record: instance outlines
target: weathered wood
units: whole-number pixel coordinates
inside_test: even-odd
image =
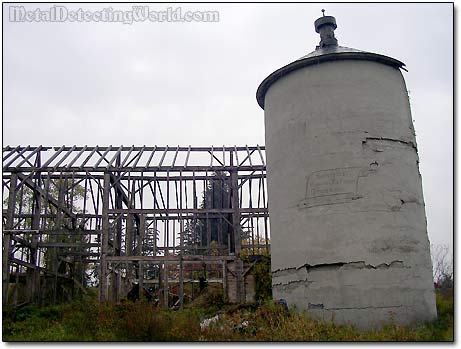
[[[257,146],[228,146],[223,148],[229,152],[234,150],[239,151],[253,150],[257,150]],[[138,151],[142,150],[145,146],[122,146],[122,151],[127,151],[131,150]],[[153,146],[146,146],[145,149],[147,151],[152,151],[156,149],[163,152],[168,146]],[[212,147],[191,147],[191,151],[196,152],[203,152],[210,151]],[[17,146],[13,151],[19,151],[24,149],[29,150],[33,150],[37,148],[37,146],[32,146]],[[60,147],[43,146],[41,150],[46,151],[54,150],[56,151],[60,149]],[[86,147],[88,151],[92,150],[96,147],[78,146],[75,149],[75,151],[79,151]],[[105,151],[109,146],[95,146],[101,151]],[[11,147],[7,146],[3,148],[3,152],[9,151],[14,149]],[[186,151],[190,148],[188,147],[179,147],[179,151]],[[65,146],[64,149],[66,151],[72,148],[71,146]],[[265,146],[259,146],[261,150],[265,150]],[[172,148],[168,147],[171,151]]]
[[[241,240],[240,211],[239,189],[237,172],[231,172],[231,179],[232,207],[233,211],[232,213],[233,229],[234,251],[236,257],[235,264],[236,281],[237,293],[237,302],[244,302],[244,289],[243,266],[243,262],[240,257],[241,249]]]
[[[166,259],[165,259],[163,263],[163,305],[164,307],[168,307],[169,306],[168,302],[169,298],[169,294],[168,277],[168,263]]]
[[[59,242],[50,242],[52,243],[44,242],[38,242],[38,247],[59,248],[75,248],[80,247],[82,248],[99,247],[100,243],[91,243],[69,242],[71,243],[63,242],[65,243]]]
[[[100,272],[99,293],[99,297],[100,301],[106,301],[108,295],[107,272],[107,262],[106,260],[108,251],[108,247],[109,229],[110,229],[108,212],[109,206],[110,174],[106,172],[104,176],[103,191],[103,195],[102,218],[103,224],[102,241],[100,255]]]
[[[10,269],[9,260],[11,252],[11,234],[3,234],[3,243],[2,266],[2,301],[3,305],[6,305],[8,301],[8,289],[10,274],[9,276]],[[11,178],[9,191],[7,212],[6,229],[13,229],[14,223],[14,213],[16,205],[16,187],[18,178],[17,174],[13,173]]]
[[[167,208],[163,209],[145,208],[143,209],[112,209],[108,210],[108,214],[118,214],[122,213],[137,214],[151,214],[155,213],[172,214],[228,214],[234,214],[234,208],[208,208],[190,209],[192,208],[185,209]],[[250,214],[259,213],[263,213],[267,212],[267,208],[243,208],[239,209],[239,213],[252,213]]]
[[[136,249],[136,255],[138,256],[142,256],[142,251],[144,236],[145,236],[146,226],[145,215],[141,213],[140,218],[140,224],[138,233],[136,237],[137,238]],[[140,291],[142,288],[144,280],[144,273],[143,262],[139,260],[138,265],[138,278],[140,287]]]
[[[65,179],[64,182],[61,179],[58,183],[58,199],[57,212],[55,224],[55,228],[62,229],[63,223],[63,209],[65,208],[64,203],[64,199],[67,189],[67,179]],[[57,299],[58,285],[59,280],[57,279],[59,263],[57,246],[58,244],[58,235],[52,235],[51,242],[56,245],[53,246],[52,265],[51,270],[56,276],[53,283],[53,304],[55,304]]]
[[[224,166],[194,165],[189,165],[185,169],[183,165],[178,165],[171,168],[171,165],[157,166],[150,166],[148,167],[139,165],[135,167],[125,166],[115,167],[111,167],[110,170],[115,173],[116,172],[168,172],[166,171],[177,172],[181,171],[188,172],[204,172],[208,171],[219,172],[228,172],[237,169],[243,171],[258,171],[265,170],[265,165],[252,165],[230,166]],[[70,167],[64,166],[60,167],[55,170],[54,167],[40,167],[38,170],[45,172],[60,171],[58,172],[68,173],[77,171],[90,172],[98,172],[102,173],[107,170],[106,166],[102,166],[95,168],[92,166],[77,165]],[[19,168],[13,167],[5,167],[2,169],[6,172],[11,172],[20,170],[26,172],[36,171],[37,167],[23,167]],[[85,163],[89,161],[85,161]]]
[[[40,253],[34,262],[30,254],[25,253],[22,262],[39,265],[39,260],[45,251],[55,248],[64,253],[60,261],[70,257],[70,262],[89,263],[100,261],[100,299],[120,300],[122,288],[120,284],[121,272],[114,271],[126,269],[130,278],[138,278],[141,286],[144,282],[143,273],[156,266],[160,266],[160,288],[165,295],[160,304],[167,305],[169,285],[174,282],[175,291],[180,297],[180,307],[184,300],[184,283],[189,281],[189,269],[184,265],[200,264],[222,266],[223,270],[222,280],[227,294],[232,287],[242,301],[245,297],[243,278],[239,277],[237,291],[235,278],[230,287],[225,270],[225,264],[233,262],[232,271],[242,275],[244,269],[239,267],[239,254],[243,250],[259,253],[261,248],[268,248],[268,213],[265,195],[265,171],[263,147],[147,147],[123,146],[111,147],[20,147],[11,152],[12,148],[3,148],[9,160],[23,150],[22,159],[5,172],[4,181],[11,178],[15,172],[28,188],[35,189],[43,205],[41,210],[29,212],[25,209],[13,211],[12,220],[22,228],[22,233],[7,228],[5,236],[14,237],[16,246],[22,251],[27,251],[34,246],[25,239],[43,239],[34,244]],[[226,185],[232,187],[227,204],[223,204],[224,194],[213,188],[215,198],[221,198],[222,206],[216,207],[205,202],[202,207],[202,191],[206,189],[206,183],[220,171],[230,172],[231,176],[226,175]],[[221,255],[207,256],[207,250],[212,246],[200,245],[200,240],[185,245],[185,229],[198,224],[204,225],[210,242],[211,232],[217,233],[218,241],[212,248]],[[69,181],[73,184],[66,191],[67,205],[52,197],[49,183],[60,179]],[[72,205],[75,190],[83,181],[87,194],[83,200],[83,213],[72,212]],[[39,156],[47,150],[48,166],[33,165],[33,155]],[[82,244],[75,230],[77,221],[80,229],[92,240]],[[242,247],[241,238],[242,226],[253,239]],[[29,218],[48,225],[32,229]],[[260,185],[252,191],[247,182],[258,180]],[[122,241],[126,244],[127,255],[121,257]],[[51,223],[62,220],[62,227],[56,229]],[[8,217],[8,210],[3,210],[4,225]],[[242,197],[250,199],[250,206],[242,202]],[[266,242],[259,242],[262,235],[266,238]],[[194,161],[197,154],[201,164]],[[238,162],[239,155],[244,159],[242,163]],[[251,201],[259,203],[252,208]],[[71,239],[61,240],[61,235]],[[30,267],[21,266],[20,271]],[[174,275],[173,268],[180,272]],[[173,269],[169,275],[168,266]],[[156,151],[161,152],[154,157]]]
[[[181,258],[179,255],[168,255],[166,256],[107,256],[106,259],[107,262],[118,262],[141,261],[154,263],[175,262],[179,262]],[[226,260],[230,261],[235,260],[235,256],[226,256],[228,255],[220,256],[196,255],[184,255],[182,258],[184,262],[193,262],[198,263],[205,262],[222,263],[223,260]]]
[[[227,262],[228,261],[224,260],[222,262],[222,270],[223,276],[222,280],[223,288],[223,294],[225,298],[226,303],[227,302],[229,298],[228,296],[227,277]]]
[[[67,166],[67,168],[69,168],[74,164],[84,151],[86,151],[87,147],[87,145],[85,145],[77,154],[74,158]]]
[[[180,175],[170,175],[168,180],[177,181],[181,180],[185,182],[196,180],[198,181],[207,179],[209,176],[202,174],[195,174],[195,170],[192,175],[184,174]],[[66,172],[61,173],[63,174],[50,174],[49,178],[53,179],[57,179],[68,176],[69,177],[73,176],[73,178],[78,179],[87,179],[88,175],[84,173]],[[150,177],[132,174],[131,179],[139,180],[142,179],[147,183],[152,182],[156,180],[162,182],[167,180],[167,176],[156,175],[154,180],[154,177]],[[238,174],[238,179],[249,179],[266,178],[266,172],[260,173],[253,171],[249,174],[242,173]],[[103,180],[104,177],[103,174],[95,174],[90,177],[96,180],[96,179]],[[36,175],[40,175],[41,178],[47,178],[48,174],[43,174],[40,172],[36,172]],[[11,175],[7,174],[3,174],[3,179],[9,179]],[[122,174],[121,178],[117,179],[119,181],[125,179],[125,178]],[[120,172],[116,172],[114,173],[120,175]],[[160,170],[155,172],[161,172]]]
[[[39,146],[19,163],[15,166],[20,167],[24,164],[34,155],[40,152],[40,151],[42,147],[43,146]],[[40,166],[39,164],[38,167]]]
[[[120,256],[121,254],[123,230],[122,223],[121,219],[116,221],[115,226],[114,239],[113,243],[114,253],[115,256]],[[120,187],[119,182],[119,178],[120,174],[116,173],[113,177],[111,174],[111,185],[115,185],[113,183],[117,183],[115,193],[115,208],[120,209],[123,207],[123,192]],[[112,276],[112,284],[111,282],[112,290],[113,300],[118,302],[121,297],[121,277],[120,273],[113,273]],[[118,150],[116,160],[116,166],[120,166],[121,162],[121,152]]]
[[[6,164],[5,163],[4,168],[6,168],[10,166],[20,157],[28,150],[30,149],[29,145],[28,147],[24,148],[12,159]]]
[[[59,204],[58,200],[57,200],[50,196],[48,192],[37,186],[33,181],[23,174],[21,173],[17,173],[18,178],[22,180],[24,180],[24,184],[31,189],[38,193],[43,197],[51,204],[59,210],[57,211],[61,211],[63,212],[68,216],[74,219],[76,218],[75,214],[70,210],[63,206]]]

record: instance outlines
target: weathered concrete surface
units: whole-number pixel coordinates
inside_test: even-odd
[[[403,76],[398,69],[373,61],[339,60],[305,67],[278,79],[266,93],[265,108],[266,146],[274,299],[285,298],[289,304],[309,311],[312,315],[342,323],[350,322],[362,328],[376,327],[392,319],[401,325],[436,317],[435,299],[421,179],[418,168],[418,157],[407,92]]]

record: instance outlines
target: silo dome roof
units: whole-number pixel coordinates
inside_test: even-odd
[[[330,26],[330,32],[325,34],[321,33],[321,41],[319,46],[317,46],[316,50],[306,55],[291,63],[280,68],[272,73],[267,77],[263,81],[259,86],[256,95],[257,101],[261,108],[264,109],[264,104],[265,96],[268,90],[273,83],[282,77],[294,71],[310,65],[314,65],[329,61],[342,60],[366,60],[373,61],[388,65],[398,69],[399,68],[406,70],[403,62],[387,56],[346,47],[338,46],[337,41],[334,37],[333,30],[336,29],[336,22],[332,16],[325,16],[316,21],[316,31],[328,31],[328,26]],[[319,20],[322,20],[320,24]]]

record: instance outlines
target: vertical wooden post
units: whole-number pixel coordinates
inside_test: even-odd
[[[56,209],[56,216],[55,229],[61,231],[62,231],[63,221],[64,217],[63,216],[64,198],[67,188],[67,179],[65,180],[62,179],[62,172],[61,174],[58,186],[58,206]],[[58,289],[58,271],[59,267],[58,248],[53,246],[52,271],[54,273],[53,292],[53,304],[57,303],[56,302]],[[57,235],[53,235],[53,242],[57,243],[59,239]]]
[[[140,220],[139,233],[137,236],[136,255],[141,257],[142,253],[142,246],[145,234],[146,228],[146,218],[145,214],[140,214]],[[138,275],[140,294],[140,298],[142,293],[143,295],[142,289],[143,291],[144,276],[143,261],[139,261],[138,264]]]
[[[29,293],[28,297],[31,302],[35,301],[37,298],[37,290],[39,286],[40,278],[40,274],[35,267],[31,270],[28,270],[27,280]],[[41,196],[37,190],[33,190],[33,216],[32,220],[31,229],[36,230],[40,230],[41,220],[41,212],[42,204]],[[39,234],[32,234],[29,262],[31,265],[38,267],[38,251],[37,247]],[[35,182],[36,187],[40,188],[40,174],[41,173],[37,172]]]
[[[184,245],[183,240],[183,222],[181,217],[180,220],[180,257],[179,268],[180,266],[179,275],[179,292],[180,308],[183,308],[184,298],[184,272],[183,253],[183,249]]]
[[[184,297],[184,265],[183,261],[184,245],[184,226],[182,216],[182,211],[180,211],[179,216],[180,229],[179,233],[180,237],[180,259],[179,268],[180,266],[179,275],[179,292],[180,308],[183,309]],[[179,202],[180,210],[184,209],[183,208],[182,195],[183,186],[182,175],[182,171],[180,174],[180,193]],[[185,184],[185,189],[187,192],[187,188]]]
[[[169,211],[170,191],[169,182],[170,174],[167,170],[166,193],[166,209],[167,211],[165,219],[164,243],[165,248],[164,252],[164,256],[167,257],[169,256],[169,251],[170,247],[169,242]],[[168,293],[168,263],[165,258],[164,264],[163,287],[163,293],[164,299],[163,297],[164,307],[168,307],[169,294]]]
[[[225,260],[223,260],[222,268],[223,270],[223,275],[222,279],[223,287],[223,294],[226,302],[227,302],[229,298],[228,296],[227,279],[227,261]]]
[[[116,271],[114,269],[113,277],[111,278],[112,298],[116,302],[120,301],[121,285],[121,274],[120,270]],[[122,220],[121,218],[115,223],[114,242],[113,240],[114,252],[115,257],[121,255],[122,225]],[[117,184],[114,185],[115,193],[114,191],[115,199],[115,209],[123,209],[123,201],[122,194],[120,186],[120,174],[121,173],[117,172],[113,175],[113,179]],[[116,160],[116,167],[121,167],[121,154],[118,154]]]
[[[153,223],[153,256],[157,256],[157,220],[156,215],[154,212]]]
[[[231,170],[232,206],[232,212],[233,234],[234,242],[235,262],[236,284],[237,289],[236,292],[238,302],[244,302],[244,291],[243,268],[243,262],[240,257],[241,247],[241,237],[240,218],[239,197],[238,178],[238,174],[237,169]]]
[[[10,270],[9,261],[11,250],[11,237],[10,233],[3,233],[3,244],[2,267],[2,301],[3,305],[6,305],[8,301],[8,288],[10,275],[9,270]],[[10,183],[7,212],[6,230],[10,230],[13,229],[14,221],[14,217],[16,202],[16,197],[17,177],[18,177],[16,173],[12,173]]]
[[[168,264],[166,260],[164,262],[164,266],[163,285],[163,297],[164,307],[168,307],[168,284]]]
[[[125,250],[126,256],[132,256],[133,254],[133,239],[134,223],[134,219],[133,214],[129,213],[127,215],[126,229],[125,238]],[[132,266],[132,262],[128,260],[127,265],[127,277],[128,281],[133,278],[132,277],[133,270]]]
[[[102,206],[102,235],[101,239],[100,260],[100,274],[99,293],[99,297],[100,301],[107,301],[108,292],[107,273],[107,265],[106,258],[108,250],[109,224],[109,217],[108,213],[109,207],[110,180],[110,175],[107,171],[104,174]]]

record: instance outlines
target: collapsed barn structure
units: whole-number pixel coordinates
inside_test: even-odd
[[[3,148],[3,259],[2,263],[3,303],[16,305],[28,302],[57,302],[70,300],[77,294],[87,292],[87,286],[97,285],[99,299],[117,301],[125,297],[134,286],[145,291],[162,306],[183,306],[185,298],[193,298],[204,284],[211,282],[221,284],[225,295],[229,301],[243,301],[252,298],[251,269],[259,256],[268,254],[270,240],[266,188],[265,146],[222,147],[98,146],[73,146],[69,147],[21,146]]]

